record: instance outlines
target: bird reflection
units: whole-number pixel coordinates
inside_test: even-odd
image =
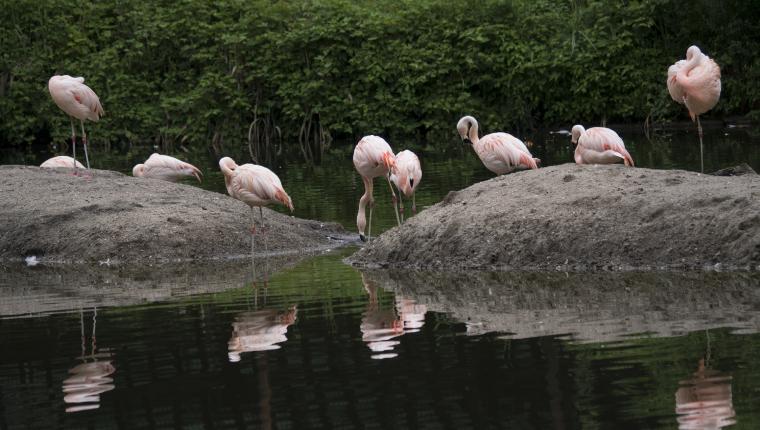
[[[233,328],[232,336],[228,343],[228,357],[230,362],[240,362],[240,355],[245,352],[273,350],[281,348],[278,344],[287,340],[286,334],[288,327],[296,321],[297,310],[295,305],[284,311],[273,309],[265,309],[245,312],[238,314],[232,324]]]
[[[700,359],[697,370],[689,380],[680,381],[680,387],[675,394],[677,419],[680,429],[689,430],[698,430],[719,429],[736,423],[732,400],[731,383],[732,376],[723,374],[718,371],[706,368],[704,359]]]
[[[380,309],[377,294],[378,289],[377,285],[362,274],[362,281],[369,298],[368,304],[361,321],[360,328],[363,340],[371,350],[373,359],[379,359],[392,358],[397,356],[393,349],[400,343],[396,338],[406,333],[418,332],[424,324],[424,317],[427,310],[425,305],[418,305],[414,300],[405,298],[400,295],[396,295],[395,309]]]
[[[91,353],[86,355],[86,336],[84,330],[84,321],[83,312],[80,313],[82,348],[82,354],[79,358],[83,362],[69,369],[70,376],[63,381],[62,390],[64,394],[64,402],[69,406],[64,410],[68,413],[96,409],[100,406],[100,394],[113,390],[115,386],[110,375],[116,371],[112,363],[113,354],[108,349],[97,353],[96,340],[96,325],[97,309],[93,311],[93,327],[91,339]]]

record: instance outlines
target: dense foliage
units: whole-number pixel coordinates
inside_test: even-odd
[[[68,121],[47,95],[47,79],[55,73],[83,76],[101,98],[107,114],[92,130],[93,139],[99,142],[153,144],[168,150],[179,144],[221,152],[233,148],[250,150],[251,157],[269,159],[286,145],[307,159],[317,159],[333,139],[348,140],[369,133],[425,139],[453,136],[455,121],[465,112],[477,116],[488,130],[501,128],[517,132],[537,125],[673,119],[686,119],[685,109],[671,101],[664,86],[667,67],[685,54],[688,45],[697,44],[723,67],[723,95],[712,116],[760,114],[760,0],[649,0],[612,2],[605,0],[503,0],[499,1],[421,0],[330,0],[300,1],[246,0],[176,0],[166,1],[118,0],[18,0],[5,3],[0,15],[0,146],[21,145],[35,141],[65,141],[70,134]]]

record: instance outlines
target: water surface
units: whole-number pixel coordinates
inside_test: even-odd
[[[410,274],[391,272],[359,272],[340,261],[351,249],[279,266],[279,272],[252,274],[250,265],[241,261],[216,272],[186,266],[174,276],[151,280],[150,269],[93,269],[86,279],[99,276],[103,284],[71,291],[71,274],[56,268],[37,268],[0,285],[5,300],[22,297],[36,309],[5,310],[0,323],[0,428],[76,428],[625,428],[718,428],[736,421],[738,428],[755,428],[760,420],[760,334],[758,275],[694,274],[685,276],[652,274],[602,275],[531,274]],[[694,421],[712,421],[715,426],[685,426]],[[124,289],[142,294],[125,295]]]

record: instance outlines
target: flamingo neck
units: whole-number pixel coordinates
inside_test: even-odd
[[[479,140],[478,133],[478,123],[473,119],[470,123],[470,127],[468,133],[468,137],[474,146]]]
[[[700,52],[693,55],[689,58],[687,60],[683,67],[678,71],[676,79],[682,83],[690,79],[689,73],[690,74],[692,70],[701,65],[704,59],[704,55]]]
[[[368,178],[362,177],[364,184],[365,188],[365,192],[360,199],[359,205],[359,209],[357,215],[357,227],[361,235],[365,235],[366,223],[366,207],[368,203],[372,205],[373,195],[373,180]]]

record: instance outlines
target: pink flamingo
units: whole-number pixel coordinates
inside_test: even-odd
[[[717,103],[720,97],[721,87],[721,74],[719,66],[709,57],[701,52],[697,46],[692,46],[687,49],[686,60],[680,60],[669,67],[667,84],[669,92],[673,100],[686,106],[693,121],[697,123],[700,148],[701,171],[704,172],[703,151],[703,132],[698,116],[713,108]]]
[[[534,159],[524,143],[510,134],[499,132],[488,134],[479,139],[478,134],[478,124],[473,116],[464,116],[457,122],[457,129],[464,142],[471,144],[476,153],[487,168],[498,175],[504,174],[523,169],[538,169],[537,163],[538,159]]]
[[[84,169],[84,166],[73,158],[68,156],[57,156],[49,159],[42,163],[39,167],[46,168],[57,168],[61,167],[72,168],[80,168]]]
[[[191,164],[182,161],[170,156],[154,153],[146,160],[144,164],[137,164],[133,169],[133,176],[158,179],[172,182],[176,182],[184,177],[193,176],[200,182],[202,173],[199,169]]]
[[[77,158],[75,149],[76,141],[75,130],[73,118],[80,119],[82,134],[82,142],[84,149],[87,168],[90,168],[87,150],[87,138],[83,123],[86,119],[97,122],[104,113],[104,111],[99,99],[95,92],[84,83],[84,77],[72,77],[68,75],[56,75],[51,77],[48,83],[48,89],[56,105],[69,115],[71,124],[72,136],[73,158]]]
[[[355,147],[353,155],[353,162],[356,169],[361,176],[365,187],[365,192],[360,199],[357,217],[357,226],[361,241],[367,241],[371,233],[372,210],[374,205],[373,190],[373,178],[380,176],[384,176],[388,182],[398,225],[401,225],[397,205],[397,200],[390,181],[390,173],[396,162],[393,152],[388,143],[381,137],[370,135],[362,138]],[[366,238],[364,233],[367,222],[365,215],[365,208],[369,204],[369,233]]]
[[[611,164],[623,161],[626,166],[634,166],[634,161],[626,149],[623,141],[616,132],[608,128],[600,127],[594,127],[587,130],[581,125],[575,125],[572,129],[572,141],[576,146],[574,158],[577,164]]]
[[[290,196],[285,192],[278,176],[270,170],[263,166],[251,164],[244,164],[239,166],[229,157],[224,157],[218,162],[225,179],[225,185],[230,196],[241,201],[249,206],[251,210],[251,250],[253,255],[255,249],[254,245],[255,225],[253,206],[259,206],[261,222],[261,229],[264,230],[264,220],[262,207],[274,203],[279,203],[289,208],[292,213],[294,209]],[[265,240],[265,252],[267,250]]]
[[[402,192],[407,198],[412,197],[412,213],[416,215],[416,208],[415,193],[416,189],[419,185],[422,175],[422,171],[419,159],[412,151],[404,150],[395,155],[395,166],[391,170],[390,180],[395,184],[399,191],[399,210],[402,223],[404,212],[403,200],[401,197]]]

